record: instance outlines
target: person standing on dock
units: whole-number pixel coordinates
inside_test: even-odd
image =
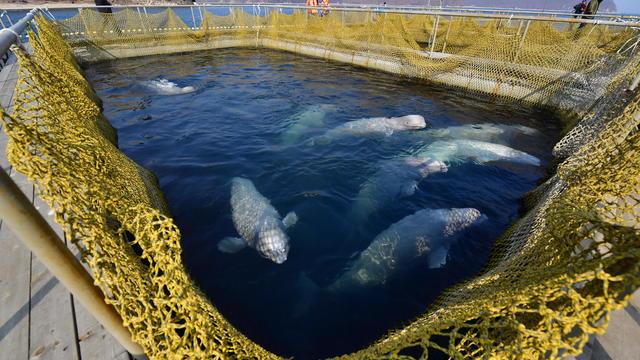
[[[306,2],[306,6],[310,6],[317,7],[318,5],[318,1],[316,0],[307,0]],[[313,15],[317,15],[318,14],[318,10],[316,9],[307,9],[308,13]]]
[[[103,19],[101,29],[99,32],[101,35],[105,35],[105,30],[108,30],[112,33],[116,33],[117,35],[121,35],[121,32],[118,26],[113,17],[112,7],[111,9],[112,4],[107,0],[94,0],[96,6],[100,6],[97,9]]]
[[[580,18],[580,16],[579,15],[584,13],[587,7],[587,3],[586,0],[582,0],[581,2],[577,4],[573,7],[575,15],[574,14],[574,18]]]
[[[113,5],[107,0],[94,0],[96,6],[107,6],[105,7],[100,7],[96,10],[101,13],[106,13],[111,14],[112,12],[112,10],[110,6]]]
[[[583,18],[588,19],[593,19],[595,14],[597,13],[600,3],[604,0],[591,0],[587,6],[586,11],[585,9]],[[584,27],[586,24],[585,25],[584,23],[580,25],[580,28]]]

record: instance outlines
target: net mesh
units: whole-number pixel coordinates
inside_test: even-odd
[[[35,182],[42,198],[50,204],[69,239],[78,246],[107,302],[115,306],[135,339],[153,359],[278,358],[240,333],[223,317],[190,280],[181,261],[180,232],[171,220],[153,175],[122,154],[115,145],[115,133],[100,113],[99,99],[84,78],[73,56],[86,60],[128,56],[129,52],[172,52],[227,46],[266,46],[331,58],[347,53],[355,63],[376,68],[391,63],[386,70],[515,100],[573,110],[574,123],[568,123],[568,136],[557,145],[557,156],[564,158],[553,177],[527,197],[528,212],[499,239],[483,273],[448,290],[417,319],[358,352],[339,357],[345,359],[387,359],[426,358],[441,353],[452,359],[487,358],[555,358],[580,352],[590,334],[604,332],[611,312],[624,306],[640,282],[640,182],[640,94],[621,92],[638,73],[638,55],[625,47],[637,34],[631,29],[589,25],[580,29],[571,24],[520,20],[334,11],[322,18],[301,12],[257,11],[254,15],[237,8],[224,15],[195,11],[200,25],[190,27],[170,9],[155,15],[129,9],[105,15],[84,9],[75,17],[55,23],[41,17],[37,19],[37,33],[31,33],[32,54],[16,48],[20,66],[14,110],[1,116],[10,140],[8,152],[11,163]]]

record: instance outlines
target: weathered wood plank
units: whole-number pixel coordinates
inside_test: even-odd
[[[633,319],[625,309],[621,309],[611,313],[610,321],[607,330],[604,334],[596,336],[596,338],[611,359],[620,360],[640,360],[640,327],[637,322]]]
[[[29,343],[30,299],[31,253],[12,232],[4,221],[0,226],[0,277],[0,327],[0,354],[8,355],[12,358],[19,359],[28,359]],[[32,200],[32,187],[23,175],[17,174],[11,168],[10,173],[17,185],[27,194],[28,198]],[[4,147],[2,147],[0,156],[4,158]]]
[[[28,296],[30,287],[33,295],[29,304],[27,295],[27,303],[23,310],[24,329],[20,332],[12,331],[12,336],[23,340],[24,344],[14,344],[6,346],[7,352],[0,351],[0,353],[18,354],[13,349],[21,346],[22,353],[15,358],[37,357],[39,359],[61,359],[130,360],[129,354],[69,293],[44,267],[35,257],[32,269],[25,271],[24,284],[7,283],[7,290],[1,293],[11,293],[14,288],[25,289]],[[0,105],[10,110],[17,77],[17,65],[15,61],[4,68],[0,74]],[[6,159],[5,153],[7,138],[3,133],[0,137],[0,164],[4,168],[11,169]],[[53,219],[48,215],[48,206],[38,199],[36,204],[43,209],[42,213],[48,221]],[[18,260],[15,265],[19,262],[28,267],[31,261],[30,254],[27,250],[28,259],[24,261]],[[29,313],[31,317],[31,339],[28,331]],[[4,257],[0,257],[1,265],[10,265],[2,261]],[[3,310],[9,311],[9,307],[2,306]],[[1,286],[5,283],[0,276]],[[53,227],[61,234],[59,227]],[[11,271],[3,271],[5,275]],[[17,248],[24,250],[24,246]],[[4,318],[0,314],[0,321]]]
[[[11,358],[22,359],[28,359],[29,353],[29,329],[31,300],[30,299],[31,253],[12,232],[6,223],[0,222],[0,248],[4,250],[0,252],[0,305],[0,354],[10,354]],[[15,172],[10,165],[6,157],[6,149],[8,137],[0,130],[0,166],[8,173],[29,199],[33,199],[33,187],[24,176]],[[0,75],[0,83],[4,96],[0,98],[2,106],[9,107],[16,80],[8,80],[16,77],[16,70],[15,57],[11,58],[8,66],[4,67]]]
[[[56,279],[38,259],[34,256],[32,260],[31,296],[30,353],[32,358],[57,360],[56,359],[80,360],[77,344],[77,338],[71,295],[67,289]],[[54,221],[48,205],[36,195],[34,205],[52,227],[61,239],[64,239],[64,235],[60,227]]]
[[[130,360],[130,355],[93,317],[75,298],[74,301],[75,306],[80,348],[82,359],[109,360]]]
[[[639,289],[637,290],[636,290],[632,297],[630,301],[630,305],[634,307],[639,313],[640,311],[640,289]]]
[[[0,83],[4,82],[8,79],[17,77],[17,65],[16,58],[13,54],[7,62],[7,63],[2,69],[2,71],[0,71]]]

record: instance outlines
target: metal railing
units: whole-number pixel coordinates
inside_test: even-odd
[[[270,3],[260,4],[240,4],[236,3],[220,4],[197,3],[192,5],[127,5],[93,6],[82,5],[70,6],[56,6],[50,10],[74,10],[108,8],[113,10],[134,9],[146,14],[147,9],[170,8],[176,8],[197,9],[201,11],[211,8],[237,8],[272,9],[306,10],[311,9],[344,12],[354,12],[388,14],[424,15],[456,17],[470,17],[482,19],[492,19],[555,22],[573,24],[590,24],[623,27],[640,27],[640,17],[632,16],[627,16],[625,21],[605,20],[613,17],[607,14],[588,15],[589,18],[575,18],[566,13],[560,13],[563,17],[553,13],[547,12],[509,11],[503,11],[498,13],[473,9],[463,10],[456,8],[393,7],[341,5],[325,7],[312,7],[303,5]],[[18,9],[6,9],[3,11],[25,11]],[[616,15],[616,19],[621,18]]]

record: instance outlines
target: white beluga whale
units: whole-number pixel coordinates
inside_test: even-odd
[[[447,172],[447,167],[442,161],[424,157],[405,157],[384,161],[372,177],[365,182],[361,187],[350,213],[349,218],[355,221],[360,221],[365,219],[377,210],[400,198],[413,195],[419,182],[431,174],[443,172]]]
[[[298,216],[292,211],[282,220],[277,210],[271,205],[269,200],[260,194],[250,180],[244,178],[236,177],[232,179],[231,196],[231,206],[233,223],[241,238],[227,237],[221,240],[217,246],[220,251],[228,253],[234,253],[248,246],[255,249],[262,256],[276,263],[281,264],[287,260],[289,248],[289,238],[284,230],[295,224]]]
[[[163,78],[160,78],[155,80],[151,80],[144,83],[145,86],[156,92],[161,95],[174,95],[190,93],[196,90],[193,86],[180,87],[175,83]]]
[[[289,145],[295,143],[310,130],[324,126],[324,120],[326,115],[337,110],[337,106],[330,104],[323,104],[315,106],[309,107],[303,111],[295,115],[287,121],[289,125],[283,133],[282,136],[282,144]]]
[[[540,132],[535,129],[521,125],[508,125],[484,123],[482,124],[477,124],[453,126],[444,128],[434,128],[414,133],[416,136],[424,138],[437,138],[466,139],[492,142],[497,141],[506,141],[513,136],[522,135],[536,135]]]
[[[536,157],[521,151],[503,145],[481,141],[461,139],[455,140],[439,140],[427,145],[415,152],[415,156],[429,157],[447,162],[458,162],[468,160],[472,160],[478,163],[484,163],[492,161],[505,161],[525,164],[537,166],[541,165],[541,161]]]
[[[384,285],[397,271],[402,271],[404,266],[418,258],[424,257],[428,263],[429,268],[439,268],[446,264],[449,248],[459,237],[462,230],[487,218],[476,209],[472,208],[453,208],[451,209],[424,209],[407,216],[380,233],[365,250],[361,252],[347,271],[327,288],[331,291],[346,291],[360,287]]]
[[[404,116],[390,118],[382,117],[368,118],[347,122],[329,130],[322,136],[312,139],[312,144],[319,143],[328,143],[336,139],[347,136],[360,135],[379,135],[390,136],[395,132],[422,129],[426,127],[426,122],[423,116],[419,115],[408,115]]]

